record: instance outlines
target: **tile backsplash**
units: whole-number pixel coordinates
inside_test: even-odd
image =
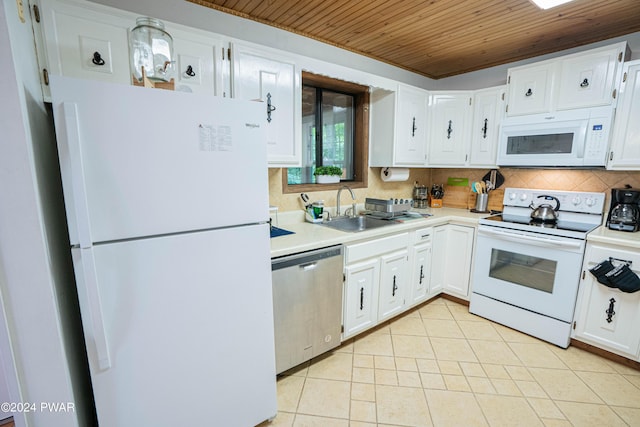
[[[515,187],[571,191],[582,191],[603,192],[607,193],[607,206],[611,188],[622,188],[626,183],[635,188],[640,188],[640,171],[573,170],[561,169],[537,169],[499,168],[505,179],[504,187]],[[453,168],[437,169],[411,169],[409,179],[404,182],[383,182],[380,178],[380,168],[369,168],[369,187],[365,189],[354,189],[358,203],[364,203],[366,197],[384,198],[397,197],[411,197],[413,186],[416,181],[423,185],[440,184],[446,184],[448,177],[468,178],[470,182],[480,180],[490,169],[457,169]],[[281,211],[286,211],[300,209],[299,194],[282,194],[282,169],[269,169],[269,180],[270,204],[278,206]],[[336,190],[308,193],[312,200],[324,200],[327,206],[335,206]],[[348,196],[343,192],[343,204],[348,202]]]

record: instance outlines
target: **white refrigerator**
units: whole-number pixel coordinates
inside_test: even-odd
[[[253,426],[276,415],[276,385],[268,214],[265,104],[52,76],[51,91],[71,247],[96,409],[100,427]]]

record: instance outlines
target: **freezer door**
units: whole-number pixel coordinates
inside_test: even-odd
[[[51,76],[51,88],[65,199],[72,245],[88,246],[88,242],[99,242],[268,221],[268,184],[263,103],[205,96],[194,94]]]
[[[143,426],[252,426],[276,415],[276,379],[268,224],[98,245],[87,249],[72,249],[95,400],[100,426],[138,427]],[[96,283],[86,283],[83,273],[85,256],[94,259]],[[93,320],[96,294],[100,302],[102,322]],[[105,365],[99,348],[106,341],[110,364]]]

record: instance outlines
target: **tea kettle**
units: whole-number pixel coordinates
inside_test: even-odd
[[[560,202],[556,197],[545,195],[541,195],[537,198],[543,198],[546,200],[554,200],[556,204],[555,208],[548,203],[544,203],[536,207],[532,201],[529,207],[532,209],[531,217],[533,220],[546,222],[555,222],[558,217],[558,211],[560,207]]]

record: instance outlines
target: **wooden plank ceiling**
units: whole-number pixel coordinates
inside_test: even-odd
[[[640,31],[640,0],[579,0],[547,10],[540,10],[528,0],[252,0],[188,0],[195,3],[273,26],[327,43],[436,79],[442,78],[566,49],[634,32]]]

